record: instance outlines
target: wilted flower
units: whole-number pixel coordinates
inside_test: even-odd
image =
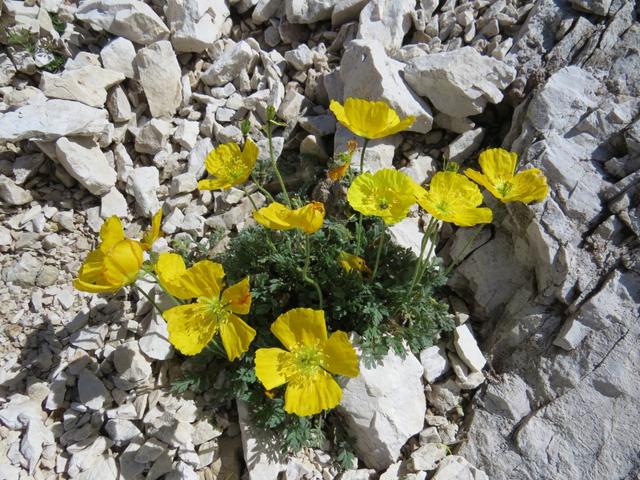
[[[343,269],[348,273],[353,271],[357,271],[363,273],[371,273],[371,271],[367,265],[364,259],[358,256],[343,251],[340,252],[338,260]]]
[[[323,203],[319,202],[312,202],[298,209],[291,209],[277,202],[274,202],[269,205],[258,210],[253,213],[254,218],[256,222],[270,229],[277,230],[287,230],[296,228],[300,228],[307,234],[311,234],[320,229],[323,223],[325,214],[325,209]]]
[[[271,327],[271,331],[284,346],[286,350],[278,348],[261,348],[256,351],[255,362],[256,375],[267,391],[286,384],[284,411],[302,416],[312,415],[337,406],[342,396],[342,390],[331,374],[355,377],[359,372],[357,355],[345,332],[337,331],[327,336],[324,311],[305,308],[295,308],[279,316]]]
[[[195,355],[201,352],[209,343],[216,333],[220,334],[222,344],[230,361],[234,360],[247,350],[257,332],[236,315],[248,315],[251,304],[251,295],[248,277],[224,290],[224,271],[222,265],[208,260],[199,261],[187,269],[181,256],[173,253],[163,253],[159,257],[155,267],[162,286],[174,296],[180,299],[198,298],[195,303],[173,307],[163,312],[163,316],[167,322],[169,341],[184,355]]]
[[[538,168],[532,168],[516,174],[517,154],[501,148],[494,148],[483,151],[479,157],[479,163],[482,169],[482,173],[472,169],[466,169],[464,173],[476,182],[483,186],[504,203],[518,201],[525,203],[529,203],[543,200],[548,195],[548,187],[546,177]]]
[[[435,173],[431,181],[428,191],[421,187],[416,188],[415,197],[421,207],[437,219],[463,227],[467,227],[492,222],[492,212],[489,208],[479,207],[483,200],[482,194],[477,185],[470,181],[465,176],[454,172],[447,171]]]
[[[409,176],[394,169],[382,169],[373,174],[366,172],[355,178],[348,190],[347,197],[349,203],[353,209],[365,215],[378,216],[387,224],[394,224],[405,218],[411,206],[416,203],[414,192],[418,186]]]
[[[258,146],[250,139],[246,139],[243,151],[236,142],[221,144],[209,153],[205,160],[206,171],[215,178],[200,180],[197,187],[201,190],[224,190],[236,185],[244,183],[249,177],[255,165],[258,154]]]
[[[152,223],[150,229],[144,234],[142,239],[140,243],[142,247],[145,251],[151,250],[154,242],[162,236],[161,225],[163,212],[161,207],[152,217]]]
[[[415,116],[407,116],[401,120],[396,112],[385,101],[372,101],[348,97],[343,105],[333,99],[330,103],[330,109],[334,114],[339,122],[355,134],[366,139],[374,139],[386,137],[405,130],[411,126],[415,120]]]

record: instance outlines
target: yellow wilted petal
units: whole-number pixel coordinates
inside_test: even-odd
[[[280,386],[290,380],[290,370],[289,365],[292,357],[291,353],[279,348],[261,348],[256,351],[255,358],[255,371],[256,375],[259,380],[267,390],[271,390]]]
[[[328,177],[333,181],[337,181],[343,178],[347,171],[350,165],[350,162],[345,162],[344,164],[329,170],[328,173]]]
[[[359,373],[359,367],[357,354],[346,333],[342,331],[335,331],[328,339],[323,348],[325,359],[324,365],[325,369],[332,373],[351,377],[356,377]]]
[[[314,233],[322,226],[324,219],[325,212],[324,205],[320,202],[312,202],[298,209],[293,210],[277,202],[273,202],[268,206],[255,211],[253,215],[256,222],[270,229],[279,230],[287,230],[295,228],[299,228],[308,234]]]
[[[161,208],[153,215],[152,220],[151,228],[144,234],[141,244],[144,250],[150,250],[156,240],[162,236],[161,227],[162,218],[163,214],[162,208]]]
[[[321,228],[324,221],[325,213],[324,203],[314,201],[298,209],[296,209],[290,212],[290,221],[292,225],[303,230],[306,234],[310,234],[314,233]]]
[[[273,203],[254,212],[253,216],[257,223],[267,228],[277,230],[285,230],[295,228],[291,223],[290,218],[291,210],[281,203],[273,202]]]
[[[290,350],[294,349],[297,345],[313,345],[319,340],[322,344],[327,338],[327,334],[324,313],[322,310],[315,310],[307,308],[295,308],[281,314],[271,326],[271,331],[286,348]]]
[[[245,315],[249,313],[252,299],[250,290],[249,279],[250,278],[246,277],[243,280],[227,288],[222,294],[222,304],[231,311],[237,314]]]
[[[119,242],[125,239],[124,230],[120,219],[114,215],[105,220],[100,230],[100,237],[101,241],[99,248],[105,253]]]
[[[343,269],[347,272],[356,271],[364,273],[371,273],[371,271],[367,265],[364,259],[358,256],[343,251],[340,252],[338,260]]]
[[[198,262],[188,269],[182,276],[180,280],[181,286],[190,292],[192,297],[202,297],[219,299],[221,291],[224,285],[224,270],[221,264],[207,260],[203,260]]]
[[[165,252],[160,254],[155,265],[155,271],[163,288],[176,298],[183,299],[193,298],[192,292],[183,286],[181,282],[182,277],[187,271],[183,258],[179,254]]]
[[[285,393],[285,403],[284,408],[286,412],[302,416],[313,415],[335,407],[339,404],[342,396],[342,390],[335,380],[325,371],[319,370],[317,374],[310,378],[305,377],[290,381],[287,385]]]
[[[347,193],[347,199],[353,209],[365,215],[378,216],[387,224],[394,224],[405,218],[411,206],[416,203],[414,193],[418,185],[408,176],[394,169],[384,169],[372,174],[367,172],[360,175],[354,180]]]
[[[245,322],[235,315],[229,314],[227,318],[221,321],[219,328],[222,344],[230,361],[234,360],[247,351],[257,332]]]
[[[110,249],[108,254],[104,256],[104,266],[103,275],[105,279],[109,284],[123,286],[133,283],[136,279],[143,262],[143,250],[138,241],[125,239],[120,242]]]
[[[330,108],[339,122],[355,134],[364,138],[371,139],[382,138],[399,132],[409,128],[414,121],[416,117],[407,117],[401,120],[398,115],[386,102],[380,101],[372,101],[348,97],[343,105],[333,99],[330,104]]]
[[[163,316],[167,322],[170,343],[178,350],[185,355],[195,355],[201,352],[209,343],[217,331],[218,326],[216,320],[206,316],[201,305],[195,303],[188,305],[184,305],[173,307],[163,312]]]

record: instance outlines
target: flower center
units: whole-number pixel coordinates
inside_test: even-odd
[[[505,180],[496,183],[496,190],[504,197],[506,197],[512,189],[513,185],[509,182]]]
[[[315,345],[303,345],[291,351],[292,355],[292,363],[298,374],[307,377],[315,376],[321,368],[324,362],[324,355],[317,344]]]
[[[224,320],[227,316],[228,311],[226,307],[220,303],[219,298],[200,297],[197,302],[201,304],[201,307],[206,316],[210,318],[213,318],[217,321]]]
[[[449,203],[443,200],[435,204],[435,207],[440,213],[445,214],[449,213],[450,208]]]

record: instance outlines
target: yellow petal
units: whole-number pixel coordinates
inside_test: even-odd
[[[239,145],[233,141],[228,143],[219,145],[210,152],[205,159],[205,166],[208,173],[216,177],[228,179],[228,170],[230,165],[241,156],[241,151]]]
[[[471,208],[462,208],[456,211],[449,221],[460,227],[469,227],[481,224],[491,223],[493,219],[493,214],[491,208],[481,207],[475,207]]]
[[[102,284],[86,282],[79,278],[73,281],[73,285],[77,290],[86,292],[91,293],[115,293],[123,287],[119,285]]]
[[[256,351],[255,358],[255,372],[258,379],[267,390],[271,390],[282,385],[288,381],[290,377],[288,366],[291,360],[291,353],[279,348],[261,348]]]
[[[363,99],[359,99],[348,97],[343,106],[334,100],[331,101],[330,108],[340,123],[357,135],[369,139],[373,139],[385,137],[399,132],[409,127],[415,119],[414,117],[407,117],[401,121],[398,115],[386,102],[380,101],[371,101]]]
[[[198,181],[198,190],[223,190],[231,188],[234,184],[224,179],[209,178],[211,179],[204,179]]]
[[[512,187],[508,194],[503,201],[520,201],[526,203],[530,203],[544,200],[548,193],[548,189],[547,180],[543,173],[537,168],[533,168],[517,173],[512,180]]]
[[[122,285],[114,285],[110,283],[105,279],[103,274],[104,270],[104,262],[105,256],[103,252],[99,249],[90,252],[82,265],[78,274],[78,278],[74,280],[73,284],[76,289],[91,293],[114,293],[120,289]]]
[[[289,219],[292,225],[303,230],[306,234],[310,234],[314,233],[322,227],[325,215],[325,211],[324,204],[320,202],[312,202],[298,209],[291,211]]]
[[[161,227],[162,218],[163,212],[161,207],[154,215],[153,214],[151,228],[144,235],[141,244],[144,250],[150,250],[156,240],[162,236]]]
[[[198,262],[191,267],[181,276],[180,281],[182,287],[189,291],[192,297],[205,297],[219,299],[221,291],[224,285],[224,270],[221,264],[207,260],[203,260]]]
[[[167,322],[170,343],[178,350],[185,355],[195,355],[201,352],[209,343],[215,334],[218,326],[216,320],[205,315],[202,308],[198,303],[188,305],[184,305],[173,307],[163,312],[163,316]]]
[[[345,162],[344,164],[329,170],[328,173],[328,177],[334,182],[339,180],[343,178],[347,171],[350,165],[350,162]]]
[[[187,270],[183,258],[179,254],[165,252],[160,254],[156,263],[155,269],[162,287],[175,297],[181,299],[187,299],[195,297],[190,289],[184,287],[181,280]]]
[[[258,148],[249,138],[245,144],[243,152],[237,143],[233,142],[222,144],[217,147],[208,154],[205,160],[205,165],[208,172],[216,178],[211,179],[201,180],[198,184],[199,189],[211,190],[226,189],[246,181],[254,167],[258,154]]]
[[[410,177],[394,169],[384,169],[372,174],[367,172],[360,175],[353,181],[347,192],[347,199],[353,209],[365,215],[378,216],[387,224],[394,224],[405,218],[410,208],[416,202],[414,193],[418,186]]]
[[[495,187],[495,186],[487,176],[475,170],[469,168],[464,171],[465,175],[484,187],[495,197],[499,199],[503,199],[503,195]]]
[[[237,314],[245,315],[249,313],[252,299],[250,290],[249,279],[250,278],[246,277],[243,280],[227,288],[222,294],[222,302],[225,307]]]
[[[277,230],[286,230],[294,228],[296,227],[290,221],[291,210],[281,203],[273,202],[273,203],[254,212],[253,216],[257,223],[267,228]]]
[[[271,326],[271,331],[287,349],[291,350],[300,345],[313,345],[318,342],[323,343],[327,340],[327,334],[324,313],[322,310],[315,310],[307,308],[296,308],[290,310],[279,316]]]
[[[335,407],[339,404],[342,396],[342,390],[335,380],[326,371],[320,370],[317,374],[312,377],[297,377],[288,383],[285,392],[285,411],[294,414],[301,416],[313,415]]]
[[[100,237],[101,241],[99,248],[105,253],[119,242],[125,239],[124,229],[120,220],[117,216],[110,216],[103,224],[100,230]]]
[[[482,171],[494,185],[502,181],[509,181],[514,175],[517,162],[517,154],[501,148],[493,148],[483,151],[479,156],[479,161]]]
[[[328,339],[323,348],[323,352],[325,356],[324,366],[329,372],[350,377],[356,377],[359,373],[359,367],[357,354],[346,333],[342,331],[336,331]]]
[[[343,269],[347,272],[356,271],[364,273],[371,273],[371,271],[367,265],[364,259],[358,256],[343,251],[340,252],[338,260]]]
[[[143,262],[143,251],[139,242],[127,239],[120,242],[110,249],[108,254],[104,257],[104,267],[103,274],[106,281],[114,286],[118,285],[123,286],[133,283],[136,279]]]
[[[234,360],[247,351],[257,332],[245,322],[235,315],[229,314],[227,318],[221,322],[219,327],[222,344],[230,361]]]
[[[245,142],[241,157],[242,163],[243,169],[244,167],[243,173],[244,181],[248,178],[255,165],[259,154],[259,150],[256,144],[248,137]]]

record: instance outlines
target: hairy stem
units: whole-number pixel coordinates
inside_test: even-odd
[[[305,235],[305,259],[304,266],[302,274],[303,280],[311,285],[313,285],[316,290],[318,298],[319,305],[319,309],[323,309],[323,296],[320,287],[317,282],[308,276],[309,267],[310,259],[310,244],[309,239],[307,235]]]
[[[289,196],[283,179],[278,168],[273,147],[272,134],[272,124],[268,120],[266,128],[268,138],[269,152],[271,164],[279,183],[287,205],[290,209],[292,206],[291,201]]]
[[[373,271],[371,277],[371,283],[375,279],[378,269],[381,255],[385,241],[386,237],[385,232],[386,234],[386,226],[383,226],[383,229],[379,238],[379,243],[377,251],[375,263]]]
[[[358,223],[356,227],[356,242],[355,255],[360,255],[360,248],[362,240],[362,232],[363,228],[362,224],[363,218],[363,214],[359,213]],[[360,158],[360,174],[363,173],[365,153],[366,149],[368,145],[369,139],[364,139],[362,150]]]

